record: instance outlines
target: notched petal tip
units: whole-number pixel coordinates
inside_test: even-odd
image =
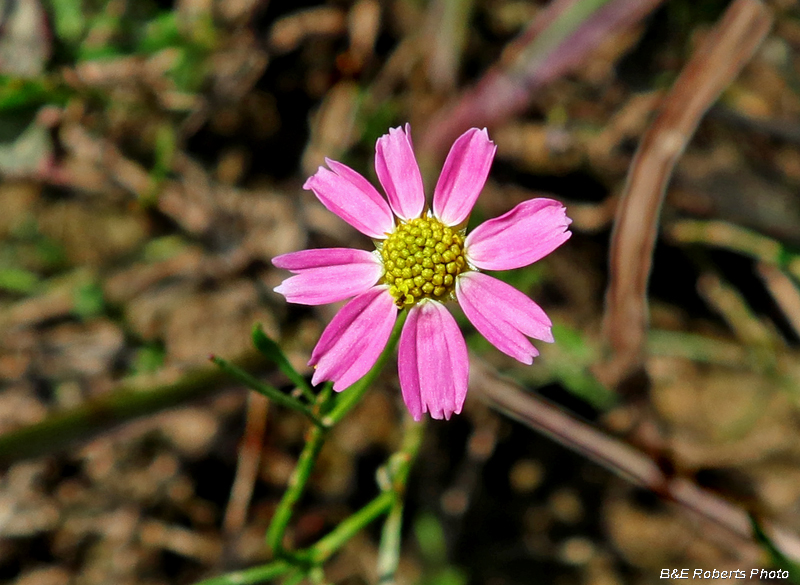
[[[337,215],[356,229],[370,237],[378,237],[393,226],[394,219],[390,208],[386,201],[375,188],[360,173],[341,163],[326,158],[330,169],[320,166],[317,172],[306,180],[304,189],[311,190],[326,208]]]
[[[486,182],[496,151],[496,145],[489,139],[487,130],[472,128],[460,136],[453,144],[443,166],[440,176],[434,191],[433,204],[434,215],[448,225],[458,225],[467,219]]]
[[[503,282],[485,274],[476,272],[459,275],[456,287],[456,296],[466,316],[479,332],[499,350],[527,365],[532,364],[533,359],[540,354],[527,337],[546,341],[552,340],[551,321],[540,307],[523,293]]]
[[[395,215],[403,220],[410,220],[419,217],[424,208],[425,198],[421,174],[413,150],[410,132],[410,124],[404,127],[390,128],[388,133],[380,137],[376,143],[375,170],[387,196],[390,205]]]
[[[479,269],[490,270],[509,270],[529,265],[547,255],[569,239],[572,233],[566,229],[572,221],[566,215],[566,208],[558,201],[546,198],[538,198],[523,202],[501,216],[487,221],[480,225],[468,235],[465,241],[465,251],[471,263]]]
[[[428,300],[412,308],[401,334],[398,355],[398,371],[404,400],[410,413],[417,421],[426,411],[433,419],[443,419],[461,411],[467,391],[469,374],[468,356],[463,336],[449,311],[440,302]]]

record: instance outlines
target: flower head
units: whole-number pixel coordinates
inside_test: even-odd
[[[303,186],[313,191],[325,207],[376,242],[375,252],[341,248],[306,250],[275,257],[272,264],[295,273],[275,289],[293,303],[316,305],[351,299],[326,327],[308,363],[316,368],[311,382],[334,381],[334,389],[340,392],[367,373],[385,347],[400,310],[408,310],[398,347],[398,371],[404,401],[416,421],[427,411],[435,419],[447,418],[461,411],[467,392],[469,367],[465,340],[444,303],[457,301],[474,327],[501,351],[528,365],[538,353],[528,337],[552,343],[551,322],[542,309],[524,294],[480,270],[506,270],[529,265],[553,251],[570,237],[565,207],[555,200],[542,198],[525,201],[500,217],[485,222],[466,236],[463,228],[486,180],[496,149],[486,130],[470,129],[454,142],[434,191],[432,209],[427,211],[422,179],[413,151],[409,125],[391,130],[376,142],[375,170],[388,199],[384,199],[362,175],[340,163],[329,160]]]

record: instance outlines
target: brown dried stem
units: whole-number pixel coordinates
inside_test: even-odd
[[[534,394],[525,392],[512,381],[501,378],[475,355],[470,355],[471,370],[470,381],[471,390],[492,407],[509,417],[547,436],[627,480],[646,488],[694,513],[727,529],[734,534],[750,541],[754,536],[747,511],[698,486],[687,478],[667,476],[654,461],[633,447],[602,432],[576,419]],[[770,522],[765,522],[762,526],[786,556],[793,559],[800,559],[800,538],[795,534]]]
[[[470,127],[492,126],[524,110],[537,90],[580,65],[608,35],[633,26],[660,4],[663,0],[555,0],[539,13],[526,31],[507,47],[499,63],[487,71],[474,87],[464,92],[456,102],[448,105],[432,116],[420,143],[421,159],[439,160],[457,136]]]
[[[244,436],[240,446],[235,477],[223,522],[223,529],[228,536],[235,535],[243,529],[247,519],[247,515],[258,474],[269,406],[268,398],[251,391],[248,395],[247,415]]]
[[[625,188],[618,207],[612,237],[610,256],[610,280],[606,295],[606,309],[603,328],[605,337],[613,350],[613,356],[596,373],[605,384],[614,387],[642,367],[648,315],[646,292],[662,202],[676,162],[686,147],[703,115],[751,58],[771,27],[772,19],[770,12],[759,0],[735,0],[719,22],[697,49],[665,99],[660,113],[643,138],[632,163]]]

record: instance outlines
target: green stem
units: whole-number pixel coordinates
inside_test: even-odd
[[[284,581],[282,585],[296,585],[300,583],[304,580],[307,575],[307,571],[302,569],[297,569],[292,573],[290,573]]]
[[[725,248],[755,258],[783,269],[793,275],[796,279],[800,279],[800,255],[794,253],[780,242],[769,237],[752,230],[719,220],[679,220],[667,227],[666,231],[672,239],[680,243],[696,243]]]
[[[311,412],[311,409],[292,396],[285,394],[272,386],[264,383],[254,377],[245,371],[225,360],[216,356],[212,356],[210,360],[226,373],[251,389],[265,396],[276,403],[294,410],[301,412],[319,427],[323,426],[323,422]]]
[[[276,557],[290,556],[283,546],[284,537],[296,505],[303,493],[314,465],[324,442],[326,429],[337,423],[359,402],[374,380],[379,375],[390,355],[394,352],[406,315],[405,310],[399,315],[386,347],[371,370],[363,377],[344,391],[333,408],[322,420],[323,424],[315,427],[311,432],[292,475],[287,489],[277,508],[267,532],[266,542]],[[317,404],[318,408],[324,409],[330,394],[330,384],[320,395]]]
[[[380,516],[387,513],[395,500],[395,493],[386,491],[380,494],[357,512],[345,519],[332,531],[307,550],[301,554],[301,558],[305,559],[314,564],[320,564],[324,562],[361,530]]]
[[[177,406],[190,400],[199,398],[224,387],[225,374],[215,367],[206,367],[183,375],[178,381],[170,383],[154,382],[152,376],[141,376],[125,382],[108,394],[91,400],[77,407],[52,414],[38,423],[0,435],[0,465],[6,465],[22,459],[36,457],[66,448],[75,441],[88,439],[101,432],[135,418]],[[254,354],[244,357],[239,363],[244,367],[252,367],[264,363]]]
[[[393,493],[393,502],[382,530],[378,559],[378,567],[379,583],[393,583],[400,559],[401,535],[405,490],[409,473],[421,445],[425,427],[424,423],[416,423],[407,415],[405,422],[403,442],[399,451],[391,457],[387,465],[391,492],[386,493]]]
[[[294,568],[291,564],[283,560],[279,560],[269,564],[244,570],[239,571],[208,579],[195,584],[196,585],[247,585],[261,583],[278,577],[288,572]]]
[[[281,500],[275,512],[267,532],[266,540],[273,553],[277,557],[287,556],[287,552],[283,546],[284,535],[292,516],[296,505],[302,495],[320,451],[323,445],[327,428],[320,426],[314,426],[311,431],[295,468],[289,480],[288,487]]]
[[[386,520],[383,526],[382,531],[377,563],[379,584],[390,584],[395,582],[395,575],[398,568],[400,555],[402,522],[404,503],[404,498],[395,497]]]
[[[360,379],[342,392],[339,399],[332,410],[323,420],[324,424],[329,427],[337,423],[358,403],[382,370],[386,362],[394,352],[408,312],[403,309],[399,314],[386,346],[373,367]]]

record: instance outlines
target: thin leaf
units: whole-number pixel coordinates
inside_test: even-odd
[[[296,410],[304,414],[318,426],[324,426],[320,420],[314,415],[308,407],[295,398],[283,393],[274,387],[258,380],[248,373],[224,359],[215,356],[211,356],[210,360],[225,372],[249,388],[265,396],[276,403],[291,409]]]
[[[252,332],[252,338],[254,346],[269,360],[277,365],[282,372],[302,391],[307,398],[314,399],[311,387],[305,378],[295,370],[283,352],[278,343],[271,339],[264,331],[260,323],[256,323],[253,327]]]

